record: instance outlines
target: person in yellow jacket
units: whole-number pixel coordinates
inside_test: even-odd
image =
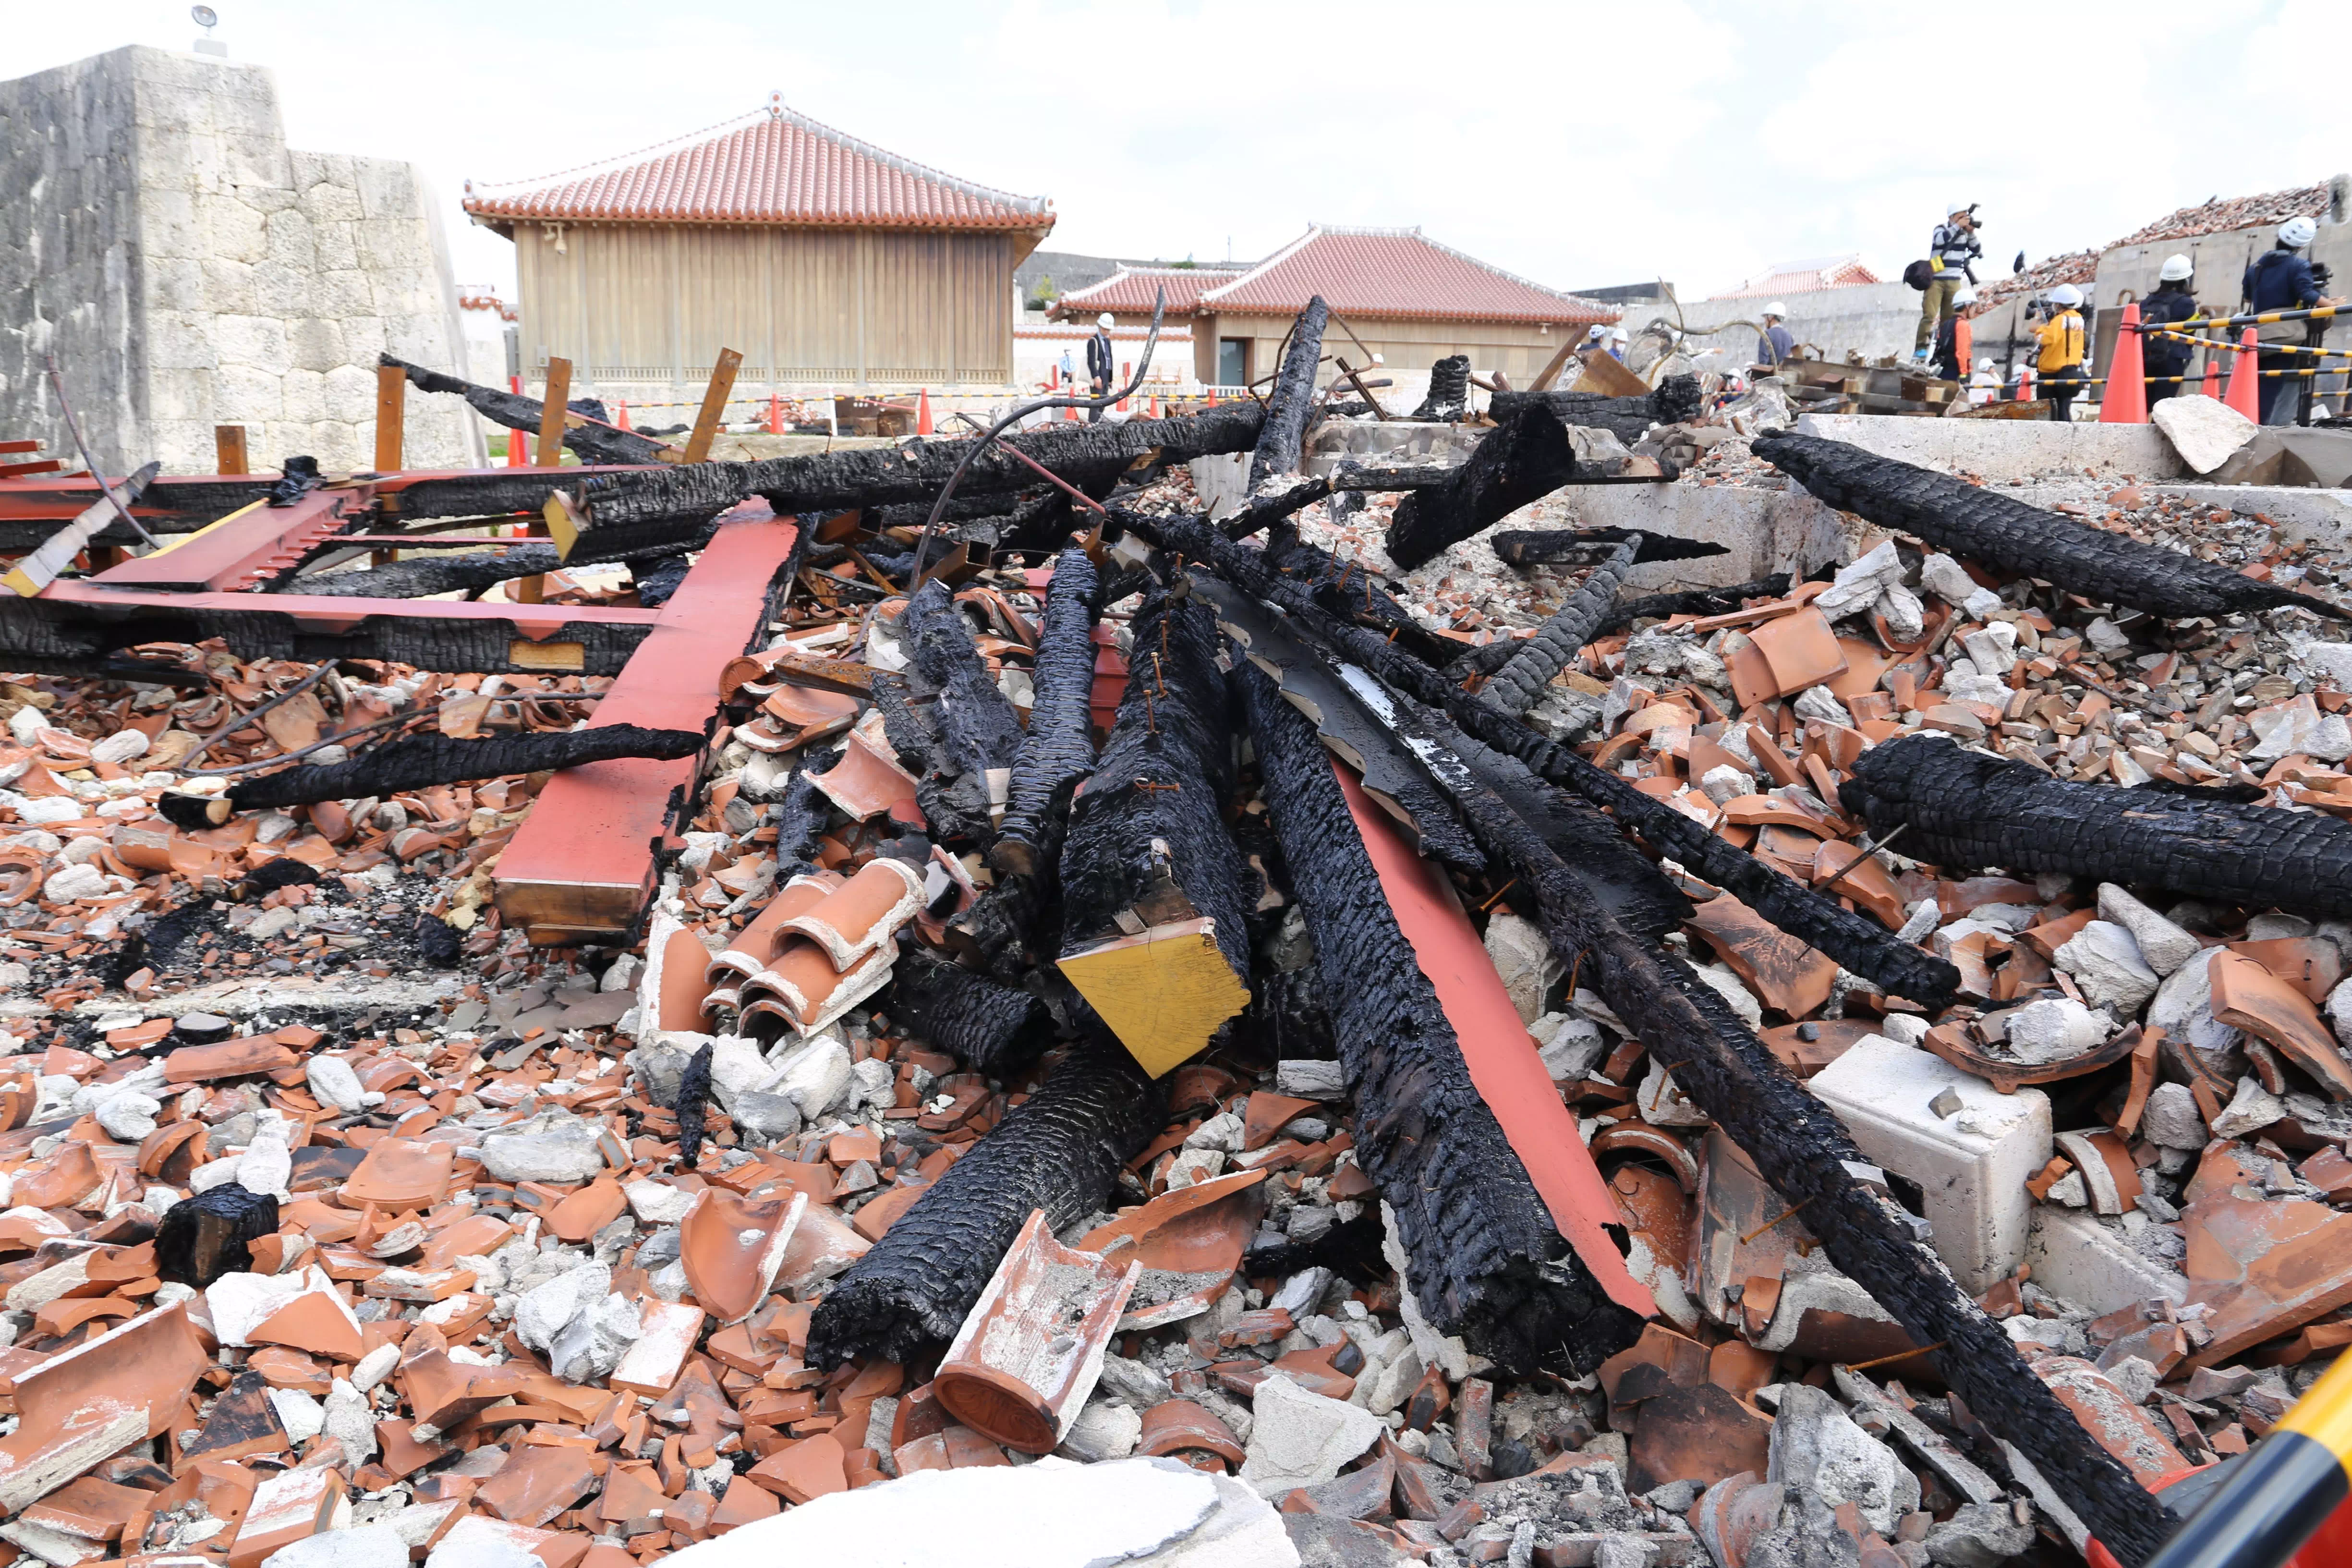
[[[2059,284],[2046,297],[2050,309],[2047,317],[2031,329],[2038,346],[2035,367],[2042,395],[2052,403],[2052,419],[2070,423],[2072,401],[2085,386],[2086,331],[2081,310],[2082,294],[2074,284]]]

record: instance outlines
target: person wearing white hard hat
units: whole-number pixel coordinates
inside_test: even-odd
[[[2246,310],[2256,314],[2342,304],[2341,298],[2324,298],[2312,263],[2304,253],[2316,237],[2316,224],[2307,216],[2295,216],[2280,226],[2273,249],[2257,258],[2245,270],[2242,287]],[[2297,422],[2305,384],[2302,379],[2270,373],[2305,368],[2310,358],[2267,345],[2303,344],[2307,337],[2303,320],[2258,324],[2259,368],[2263,374],[2257,383],[2261,424],[2291,425]]]
[[[2173,254],[2160,265],[2158,287],[2140,303],[2143,326],[2187,332],[2185,324],[2200,314],[2193,292],[2194,264],[2187,254]],[[2195,351],[2191,343],[2151,331],[2143,337],[2143,360],[2147,381],[2147,400],[2150,405],[2180,394]]]
[[[1762,323],[1755,363],[1759,368],[1770,370],[1794,356],[1795,347],[1792,336],[1783,324],[1787,312],[1785,303],[1776,300],[1765,305],[1762,313]]]
[[[2034,367],[2043,396],[2051,402],[2053,420],[2070,423],[2072,402],[2085,385],[2086,333],[2080,308],[2084,296],[2074,284],[2061,283],[2048,291],[2046,317],[2032,329],[2039,347]]]
[[[1973,348],[1969,319],[1978,301],[1974,286],[1964,283],[1954,292],[1953,302],[1954,313],[1937,325],[1931,362],[1936,374],[1942,379],[1958,381],[1966,372]]]
[[[1096,331],[1088,338],[1086,347],[1087,371],[1090,385],[1089,396],[1100,398],[1112,386],[1116,364],[1110,331],[1116,319],[1110,311],[1098,314]],[[1103,416],[1104,409],[1097,407],[1087,410],[1088,423],[1099,422]]]
[[[1994,401],[2000,394],[2002,382],[1991,358],[1984,357],[1978,360],[1969,381],[1969,402],[1972,405],[1984,405]]]
[[[1608,351],[1611,356],[1622,363],[1625,358],[1630,342],[1629,334],[1621,324],[1610,331]]]
[[[1940,324],[1957,313],[1953,297],[1963,283],[1974,284],[1973,264],[1982,255],[1975,212],[1976,203],[1948,203],[1948,221],[1933,228],[1927,259],[1929,279],[1924,293],[1921,317],[1915,336],[1914,358],[1925,362],[1929,356],[1929,345]]]

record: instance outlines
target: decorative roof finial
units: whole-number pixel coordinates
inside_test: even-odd
[[[772,119],[780,119],[782,111],[782,105],[781,90],[777,89],[771,92],[767,107]]]

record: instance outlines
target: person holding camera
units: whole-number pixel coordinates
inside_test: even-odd
[[[2038,345],[2035,368],[2043,397],[2051,401],[2053,420],[2070,423],[2072,402],[2085,385],[2086,333],[2081,310],[2082,293],[2074,284],[2059,284],[2028,311],[2038,320],[2031,331]]]
[[[2142,324],[2150,330],[2143,339],[2145,373],[2148,379],[2147,399],[2150,405],[2179,394],[2194,352],[2193,344],[2160,334],[2152,329],[2166,327],[2185,330],[2181,325],[2199,316],[2199,308],[2193,297],[2193,266],[2189,256],[2176,253],[2162,262],[2158,288],[2141,303]]]
[[[2296,216],[2280,226],[2273,249],[2257,258],[2243,273],[2242,290],[2247,310],[2254,313],[2341,305],[2343,299],[2323,297],[2320,272],[2304,253],[2316,237],[2316,225],[2307,216]],[[2305,368],[2311,357],[2268,345],[2304,344],[2308,335],[2304,321],[2263,323],[2256,328],[2259,369],[2263,373],[2257,384],[2261,424],[2281,426],[2296,424],[2304,395],[2305,378],[2271,374]]]
[[[1932,230],[1927,262],[1929,280],[1924,291],[1921,317],[1915,336],[1915,360],[1923,361],[1929,359],[1930,344],[1942,323],[1957,315],[1956,295],[1963,285],[1974,285],[1973,263],[1982,255],[1974,203],[1951,205],[1947,222]]]

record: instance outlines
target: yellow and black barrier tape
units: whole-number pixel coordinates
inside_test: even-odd
[[[2317,1382],[2146,1564],[2143,1568],[2281,1568],[2352,1494],[2352,1354],[2346,1354]]]

